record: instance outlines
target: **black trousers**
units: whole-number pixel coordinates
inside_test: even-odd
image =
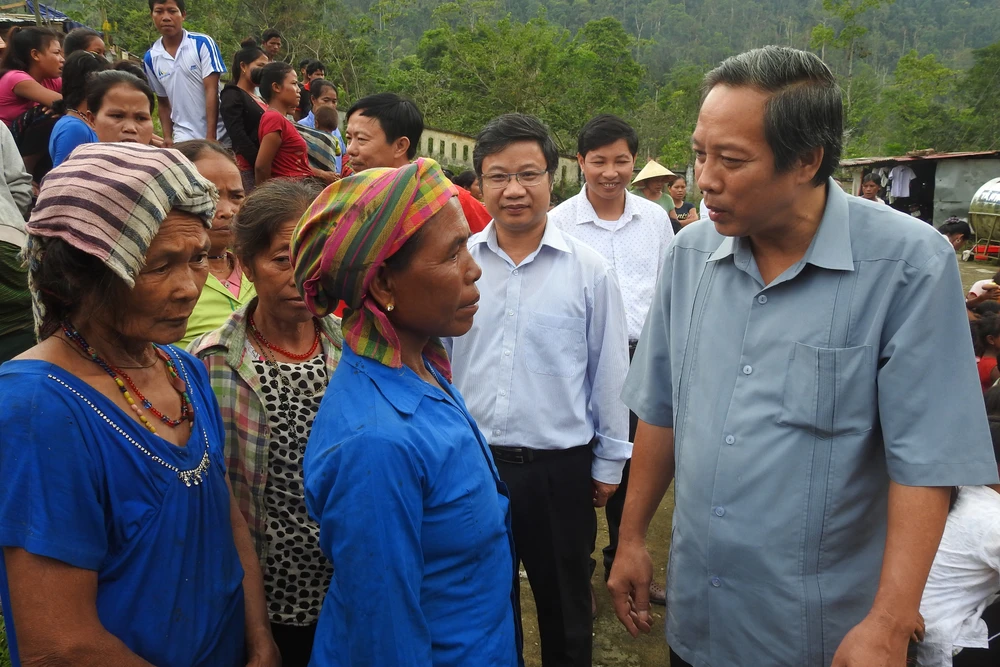
[[[631,461],[629,459],[624,466],[621,482],[615,493],[608,501],[605,507],[605,514],[608,526],[609,544],[603,550],[604,577],[606,582],[609,577],[616,553],[620,526],[627,491]],[[629,411],[629,441],[634,442],[638,421],[637,415]],[[630,361],[634,355],[635,349],[634,345],[630,345],[629,349]],[[592,570],[595,568],[592,560]]]
[[[674,652],[671,648],[669,651],[670,659],[670,667],[692,667],[691,664],[683,660],[678,656]]]
[[[537,612],[543,667],[591,667],[593,622],[591,614],[589,561],[596,525],[591,478],[592,449],[587,445],[557,452],[544,452],[534,461],[523,463],[506,463],[495,452],[496,464],[501,478],[508,486],[511,499],[512,525],[517,558],[523,565],[530,583]]]
[[[301,626],[283,625],[271,623],[272,634],[281,654],[283,667],[308,667],[316,631],[316,625]]]

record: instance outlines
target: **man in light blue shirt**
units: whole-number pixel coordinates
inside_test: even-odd
[[[945,523],[951,486],[997,483],[997,470],[976,371],[954,250],[932,227],[879,205],[846,195],[831,177],[839,161],[843,133],[841,93],[832,73],[814,54],[770,46],[732,57],[706,76],[704,98],[693,138],[698,185],[704,193],[711,218],[684,227],[669,249],[622,398],[640,418],[617,555],[609,584],[620,620],[632,634],[649,630],[647,591],[653,568],[644,544],[647,526],[671,480],[675,480],[676,506],[668,574],[666,627],[672,665],[722,666],[763,665],[861,667],[904,664],[908,641],[917,623],[921,593]]]
[[[616,489],[630,451],[627,410],[618,397],[628,368],[628,337],[623,303],[614,269],[599,253],[547,223],[547,212],[558,152],[545,127],[534,118],[514,113],[492,120],[478,136],[472,159],[493,222],[469,240],[469,251],[482,269],[480,308],[471,332],[448,342],[455,382],[492,449],[500,475],[510,488],[515,547],[531,585],[537,609],[543,665],[591,666],[592,629],[589,558],[596,526],[595,506],[603,506]]]

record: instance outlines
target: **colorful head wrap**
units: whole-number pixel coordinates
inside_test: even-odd
[[[368,294],[369,285],[386,259],[395,253],[458,192],[435,160],[421,158],[399,169],[370,169],[333,183],[319,196],[300,221],[294,234],[291,249],[296,284],[309,309],[319,317],[327,315],[343,300],[351,310],[343,320],[344,339],[354,352],[394,368],[402,367],[401,350],[397,334],[385,314]],[[425,357],[450,381],[450,365],[440,341],[432,340],[424,351]]]
[[[207,227],[211,227],[219,194],[213,184],[202,177],[191,162],[178,151],[171,149],[160,149],[133,143],[95,143],[81,146],[44,178],[36,205],[26,226],[28,237],[25,253],[29,269],[29,285],[35,305],[36,323],[41,322],[42,310],[32,278],[46,249],[44,238],[59,238],[81,251],[100,259],[131,288],[143,266],[149,246],[169,212],[174,208],[198,216]]]

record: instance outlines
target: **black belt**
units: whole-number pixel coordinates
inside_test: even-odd
[[[515,465],[525,464],[572,454],[578,454],[582,451],[590,451],[591,445],[585,445],[566,449],[544,450],[521,447],[513,447],[490,445],[495,461]]]

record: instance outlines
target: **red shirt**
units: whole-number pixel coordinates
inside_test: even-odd
[[[263,115],[260,122],[258,132],[258,141],[261,142],[266,135],[276,131],[281,134],[281,143],[272,163],[271,173],[273,177],[279,177],[300,179],[313,176],[308,160],[308,148],[306,142],[288,119],[276,111],[269,109]]]
[[[984,357],[978,361],[977,366],[981,383],[982,390],[984,394],[992,387],[993,383],[990,378],[992,370],[997,367],[998,361],[996,357]]]
[[[471,233],[475,234],[483,230],[493,218],[485,208],[483,204],[473,197],[471,193],[463,188],[458,187],[458,198],[468,223]]]

